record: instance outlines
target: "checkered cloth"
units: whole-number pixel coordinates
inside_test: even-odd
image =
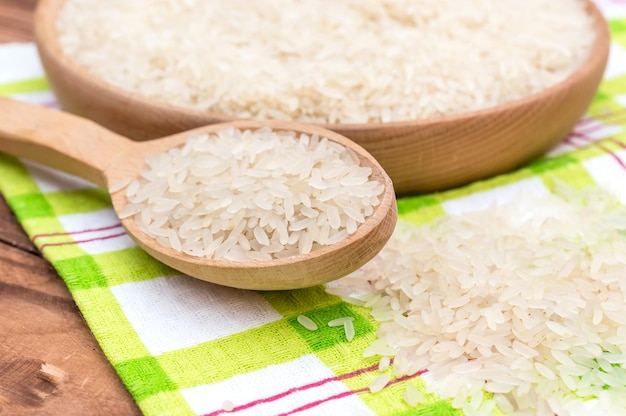
[[[418,408],[412,408],[401,398],[409,382],[423,392],[428,379],[427,372],[394,380],[379,393],[370,393],[368,387],[379,374],[377,357],[363,359],[363,351],[376,337],[377,324],[366,309],[349,304],[326,292],[324,287],[278,292],[253,292],[222,287],[187,277],[149,257],[127,236],[111,207],[107,192],[75,177],[23,160],[0,154],[0,189],[30,238],[63,278],[99,344],[145,415],[216,415],[233,413],[239,415],[446,415],[457,414],[448,402],[430,394]],[[597,183],[626,204],[626,1],[615,0],[597,1],[610,22],[613,42],[609,65],[597,96],[588,113],[568,138],[543,158],[515,172],[447,192],[399,199],[400,220],[419,223],[443,214],[477,208],[526,190],[548,191],[556,179],[576,187]],[[32,44],[0,45],[0,94],[48,106],[56,106]],[[341,327],[328,327],[329,320],[353,315],[356,337],[349,343]],[[309,331],[296,321],[302,313],[318,324],[318,331]],[[225,400],[233,403],[231,412],[224,409]]]

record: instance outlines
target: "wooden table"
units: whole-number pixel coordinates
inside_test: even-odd
[[[8,207],[5,200],[0,195],[0,415],[141,415],[140,411],[91,334],[63,281],[30,241]],[[37,0],[0,0],[0,42],[32,41],[31,18]]]

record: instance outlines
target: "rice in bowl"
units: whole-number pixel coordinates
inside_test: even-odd
[[[487,108],[527,96],[560,82],[577,69],[588,55],[594,40],[593,20],[586,10],[586,2],[581,0],[425,0],[348,0],[319,2],[315,0],[156,1],[152,0],[66,0],[57,22],[58,35],[64,53],[77,63],[109,83],[154,100],[240,118],[278,119],[320,123],[368,123],[423,119]]]

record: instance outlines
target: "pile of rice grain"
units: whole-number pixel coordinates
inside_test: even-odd
[[[574,71],[588,55],[594,38],[591,18],[586,13],[584,0],[335,0],[331,1],[307,0],[66,0],[57,23],[61,48],[71,59],[108,82],[150,98],[182,106],[242,117],[330,123],[351,123],[410,120],[470,111],[493,106],[529,95],[561,81]]]
[[[626,415],[626,208],[597,188],[575,191],[563,188],[556,195],[540,196],[518,195],[508,203],[459,216],[449,215],[423,226],[401,224],[382,252],[363,268],[329,286],[328,290],[354,303],[370,306],[372,316],[381,323],[377,339],[365,351],[366,356],[381,355],[383,363],[395,356],[392,365],[396,378],[428,368],[429,389],[446,398],[468,415],[491,415],[497,405],[505,414],[532,415],[604,414],[609,415]],[[406,400],[412,404],[419,403],[420,393],[407,391]]]
[[[320,247],[337,243],[356,231],[375,210],[385,185],[370,179],[372,168],[359,165],[358,157],[342,145],[323,137],[267,128],[244,130],[228,127],[215,133],[189,137],[184,146],[147,158],[145,167],[139,171],[139,178],[116,185],[110,192],[125,190],[129,202],[120,214],[120,218],[133,217],[139,229],[166,247],[195,256],[236,261],[268,260],[308,253]]]

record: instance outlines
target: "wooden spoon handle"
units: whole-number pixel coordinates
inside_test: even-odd
[[[37,162],[89,180],[99,186],[106,187],[106,180],[104,174],[108,165],[121,154],[129,152],[131,148],[130,140],[116,134],[89,120],[60,111],[0,97],[0,151]]]

